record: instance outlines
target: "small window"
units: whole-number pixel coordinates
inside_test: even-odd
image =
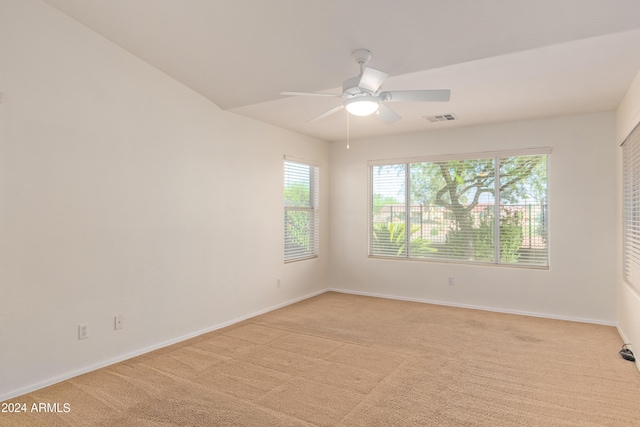
[[[311,162],[285,157],[284,166],[284,261],[288,262],[317,257],[319,252],[319,166]]]
[[[423,159],[409,159],[405,161],[382,161],[370,162],[369,256],[376,257],[464,262],[541,267],[548,267],[548,250],[547,167],[548,149],[496,153],[484,153]]]
[[[623,202],[623,256],[624,276],[625,280],[637,290],[640,291],[640,126],[637,126],[627,138],[623,144],[622,149],[623,175],[622,204]]]

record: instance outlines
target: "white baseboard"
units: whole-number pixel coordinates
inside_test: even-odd
[[[618,332],[624,343],[628,343],[629,342],[624,333],[620,328],[618,325],[616,328]]]
[[[340,293],[390,299],[438,305],[520,315],[603,325],[616,327],[623,341],[627,342],[624,335],[615,322],[609,322],[597,320],[523,311],[502,309],[498,308],[446,302],[420,298],[415,298],[334,288],[318,291],[244,316],[197,331],[143,348],[112,358],[60,375],[0,395],[0,401],[11,399],[66,380],[125,360],[205,334],[278,309],[330,291]],[[637,360],[636,365],[640,371],[640,365]]]
[[[548,314],[505,309],[448,302],[427,299],[398,296],[386,294],[381,294],[334,288],[330,288],[329,291],[341,293],[383,298],[406,301],[430,304],[471,309],[472,309],[509,314],[513,314],[534,317],[571,321],[575,322],[596,324],[616,327],[618,325],[614,322],[611,322],[599,320]]]
[[[112,358],[71,371],[0,395],[0,402],[35,391],[80,375],[118,363],[146,353],[172,345],[198,336],[206,333],[211,332],[278,309],[327,292],[327,290],[321,290],[274,306],[222,323],[197,331],[168,340],[143,348]]]

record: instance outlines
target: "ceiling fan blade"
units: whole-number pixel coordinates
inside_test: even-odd
[[[401,116],[400,116],[395,112],[384,104],[380,104],[379,107],[377,115],[384,121],[388,123],[392,123],[397,121],[401,119]]]
[[[386,80],[389,75],[385,72],[368,67],[366,67],[363,71],[358,84],[358,87],[365,89],[373,93],[377,92],[381,85]]]
[[[308,122],[313,122],[324,118],[341,110],[345,107],[342,104],[329,110],[307,121]]]
[[[405,91],[395,91],[381,92],[379,95],[380,99],[386,102],[446,102],[450,100],[450,90],[407,90]]]
[[[292,91],[294,92],[288,91],[290,92],[281,92],[280,95],[297,96],[317,96],[340,97],[343,95],[341,94],[326,93],[314,92],[298,92]]]

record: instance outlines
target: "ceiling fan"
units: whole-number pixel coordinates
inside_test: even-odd
[[[315,92],[282,92],[280,95],[341,97],[345,99],[342,104],[327,111],[309,120],[311,122],[322,119],[345,108],[349,113],[360,116],[366,116],[376,112],[384,122],[391,123],[401,119],[399,115],[386,105],[387,102],[447,102],[450,98],[450,90],[414,90],[392,91],[379,91],[382,85],[389,75],[382,71],[369,67],[364,66],[371,59],[372,55],[368,49],[357,49],[351,54],[360,66],[360,75],[346,80],[343,84],[343,92],[339,94]]]

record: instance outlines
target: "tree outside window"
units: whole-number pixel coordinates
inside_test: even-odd
[[[500,264],[548,266],[547,229],[547,154],[513,155],[414,162],[409,163],[372,165],[370,169],[372,182],[370,256],[380,256]]]

